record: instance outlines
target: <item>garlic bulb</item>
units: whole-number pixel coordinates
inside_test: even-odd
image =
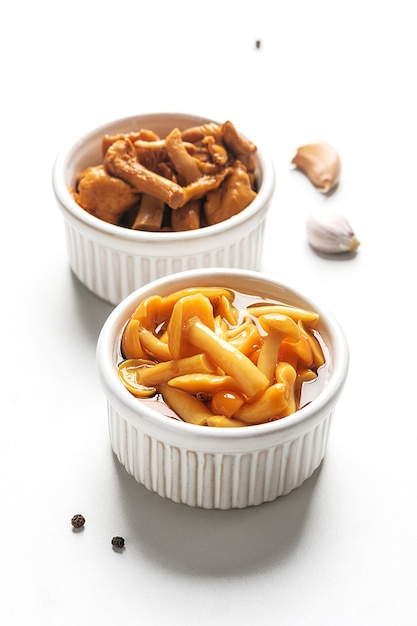
[[[335,149],[330,145],[326,143],[316,143],[299,147],[291,163],[297,166],[310,180],[310,181],[324,193],[326,193],[336,186],[339,180],[341,168],[341,163],[339,155]]]
[[[333,254],[341,253],[349,251],[354,251],[359,247],[360,243],[347,219],[341,213],[331,213],[323,211],[317,211],[309,215],[306,222],[307,236],[309,242],[312,247],[321,252]]]

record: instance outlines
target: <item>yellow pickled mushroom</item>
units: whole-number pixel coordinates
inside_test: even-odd
[[[276,366],[275,373],[275,378],[278,383],[281,382],[285,387],[285,394],[287,405],[283,411],[279,415],[280,418],[290,415],[296,411],[297,405],[296,407],[295,385],[297,378],[297,371],[290,363],[282,362]]]
[[[285,384],[280,382],[271,385],[264,391],[262,395],[252,402],[244,405],[235,413],[235,417],[246,424],[253,425],[266,422],[277,418],[281,412],[285,410],[288,403],[286,397],[286,393]]]
[[[168,344],[171,355],[175,359],[181,358],[195,354],[199,352],[204,351],[204,347],[200,348],[190,341],[188,335],[188,327],[189,323],[192,318],[197,318],[204,324],[213,331],[215,327],[212,304],[206,296],[200,293],[196,293],[191,295],[187,295],[179,299],[174,305],[168,325]]]
[[[315,312],[280,303],[267,302],[251,304],[243,312],[234,305],[235,292],[222,288],[191,287],[179,290],[165,297],[152,296],[141,302],[126,325],[121,340],[121,350],[126,359],[118,367],[119,376],[128,390],[138,398],[144,398],[160,393],[165,403],[184,421],[200,425],[231,428],[257,424],[285,417],[295,412],[301,401],[303,384],[317,379],[317,370],[326,362],[316,326],[320,316]]]
[[[118,365],[118,375],[127,389],[136,397],[141,398],[147,398],[155,395],[156,389],[143,384],[140,380],[140,370],[147,368],[151,368],[156,364],[152,361],[143,359],[127,359]]]
[[[248,308],[248,312],[253,316],[258,318],[263,315],[275,314],[279,314],[287,316],[297,322],[300,320],[305,323],[309,324],[310,326],[315,324],[319,319],[319,314],[313,311],[312,311],[298,307],[276,303],[267,303],[269,304],[253,305]]]
[[[247,356],[250,356],[256,348],[261,346],[262,342],[261,336],[258,327],[248,315],[240,325],[230,330],[226,334],[226,339],[241,352]]]
[[[246,426],[246,424],[234,418],[229,418],[223,415],[212,415],[207,418],[206,423],[207,426],[229,428],[242,427]]]
[[[228,390],[236,392],[240,390],[240,388],[232,377],[227,375],[220,375],[213,373],[209,373],[193,372],[195,373],[179,375],[168,381],[169,385],[196,395],[211,396],[219,391],[227,389]]]
[[[145,386],[155,386],[169,381],[177,377],[189,374],[198,375],[195,373],[212,373],[216,372],[217,368],[209,359],[205,354],[197,354],[192,356],[179,359],[156,363],[153,367],[149,367],[140,371],[137,376],[139,382]]]
[[[241,393],[228,389],[221,389],[214,394],[211,400],[210,406],[213,413],[223,415],[231,419],[245,403],[246,399]]]
[[[158,295],[154,295],[147,298],[140,303],[133,314],[131,318],[138,320],[143,327],[153,331],[169,314],[165,305],[165,299]]]
[[[290,337],[283,339],[279,351],[279,360],[288,361],[294,365],[297,364],[303,367],[311,367],[313,364],[313,354],[310,343],[305,333],[303,333],[300,327],[300,321],[298,325],[300,329],[300,335],[297,341]]]
[[[304,383],[308,383],[313,381],[317,379],[317,373],[311,369],[307,368],[303,368],[301,369],[297,369],[297,376],[295,384],[295,392],[298,403],[300,401],[303,387]]]
[[[260,351],[257,365],[260,371],[264,373],[270,382],[273,382],[275,375],[275,368],[278,361],[278,355],[280,344],[285,337],[289,337],[298,340],[300,336],[300,331],[296,322],[289,316],[277,313],[269,313],[259,317],[259,322],[263,328],[267,333]]]
[[[207,420],[213,416],[213,414],[209,408],[200,400],[195,396],[176,388],[168,386],[166,383],[158,386],[158,390],[162,395],[167,405],[185,422],[198,425],[207,425]]]
[[[305,323],[301,320],[299,320],[298,324],[301,332],[309,342],[312,353],[313,363],[316,368],[320,367],[324,364],[325,360],[324,354],[320,344],[316,337],[306,328]]]
[[[157,337],[152,331],[139,325],[139,335],[141,344],[144,349],[149,356],[159,361],[170,361],[173,357],[170,351],[169,346],[166,342]]]
[[[163,298],[163,313],[166,318],[170,317],[174,307],[177,302],[185,297],[198,295],[202,295],[209,299],[213,308],[222,300],[228,301],[229,305],[224,304],[224,307],[233,308],[231,305],[234,299],[234,295],[232,291],[224,288],[212,287],[189,287],[177,291]]]
[[[126,359],[136,359],[145,358],[146,355],[140,342],[140,338],[139,334],[140,330],[140,323],[137,319],[131,318],[126,325],[122,334],[121,347],[122,353]]]
[[[203,351],[227,374],[233,377],[243,392],[249,397],[254,397],[268,386],[269,381],[250,359],[214,332],[215,325],[212,306],[209,299],[199,293],[192,296],[185,296],[175,304],[168,326],[169,348],[174,359],[192,354],[196,351]]]
[[[237,325],[239,317],[239,312],[226,295],[222,294],[219,298],[217,303],[214,306],[214,316],[220,316],[227,322],[232,325]]]

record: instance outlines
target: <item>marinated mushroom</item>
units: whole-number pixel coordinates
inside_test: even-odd
[[[250,398],[254,397],[268,386],[269,382],[267,378],[250,359],[231,344],[215,334],[210,328],[201,322],[198,318],[194,317],[189,322],[186,329],[186,336],[188,341],[201,349],[205,349],[209,356],[229,375],[233,377],[243,392]]]
[[[326,362],[318,328],[319,316],[314,312],[280,303],[265,302],[260,298],[242,308],[235,298],[237,292],[219,287],[192,287],[178,290],[164,297],[153,295],[140,302],[122,332],[121,351],[122,360],[118,367],[120,378],[131,393],[144,401],[149,398],[159,397],[180,419],[199,425],[232,427],[258,424],[292,415],[302,403],[310,402],[313,387],[305,388],[303,384],[315,382],[319,376],[319,371]]]
[[[176,183],[164,177],[159,175],[142,165],[137,159],[135,149],[130,140],[125,139],[116,141],[109,146],[104,157],[104,164],[108,172],[113,175],[130,184],[137,192],[144,193],[154,196],[162,201],[172,208],[176,208],[184,202],[184,192],[182,187]]]
[[[273,418],[278,416],[287,406],[287,402],[285,385],[280,382],[271,385],[265,389],[261,396],[249,404],[243,405],[236,413],[236,418],[248,425],[268,421]]]
[[[161,229],[164,215],[165,204],[163,200],[148,194],[142,193],[140,202],[139,209],[131,228],[134,230],[158,231]]]
[[[123,215],[129,210],[133,208],[139,202],[140,194],[129,184],[120,179],[109,174],[103,165],[99,165],[87,168],[77,176],[75,187],[69,189],[74,199],[84,210],[98,218],[112,224],[118,224]]]
[[[262,371],[271,383],[274,379],[274,374],[278,359],[278,355],[280,344],[285,337],[289,337],[298,340],[300,336],[300,331],[297,324],[288,316],[277,314],[267,314],[259,317],[259,322],[267,334],[261,347],[257,364],[260,371]]]
[[[169,407],[179,415],[186,422],[198,425],[207,425],[207,421],[214,416],[209,408],[200,400],[195,396],[167,384],[163,384],[158,387],[158,391],[162,394]]]
[[[146,129],[103,136],[101,148],[103,163],[92,167],[79,174],[74,188],[69,188],[75,201],[86,210],[107,222],[136,230],[163,232],[169,230],[175,231],[194,230],[222,222],[247,207],[257,194],[254,157],[256,146],[241,135],[229,120],[223,124],[209,123],[183,130],[174,127],[164,139],[153,131]]]
[[[206,199],[204,205],[204,212],[208,225],[216,224],[239,213],[251,203],[256,196],[256,192],[254,191],[246,169],[240,161],[235,161],[231,170],[230,175],[226,177],[223,185],[207,193]]]

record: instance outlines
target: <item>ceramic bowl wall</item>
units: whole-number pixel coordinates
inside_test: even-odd
[[[115,308],[103,326],[97,346],[97,368],[102,387],[107,400],[109,429],[111,445],[120,462],[131,475],[148,489],[176,502],[211,509],[239,508],[270,501],[299,487],[319,466],[325,454],[335,408],[344,385],[348,370],[348,349],[343,332],[333,317],[316,303],[270,276],[233,269],[195,270],[160,279],[134,292]],[[123,385],[117,373],[117,356],[123,327],[140,302],[148,296],[156,294],[165,296],[177,290],[197,286],[211,286],[224,287],[280,300],[296,306],[312,309],[320,314],[320,331],[329,350],[328,378],[321,393],[306,406],[288,417],[263,424],[239,428],[221,428],[198,426],[169,418],[150,408],[132,395]]]
[[[85,286],[99,297],[115,305],[137,288],[158,278],[188,269],[215,267],[227,267],[260,270],[265,221],[272,200],[275,184],[274,168],[269,157],[257,143],[256,137],[247,138],[257,145],[256,162],[257,196],[245,210],[223,222],[193,231],[159,233],[134,230],[110,224],[93,216],[78,205],[67,188],[75,183],[76,176],[87,167],[102,163],[101,140],[105,134],[125,133],[143,128],[152,129],[164,138],[175,126],[181,130],[210,121],[199,116],[182,113],[151,113],[120,119],[99,127],[62,150],[55,161],[52,179],[55,196],[64,219],[69,263],[74,273]]]

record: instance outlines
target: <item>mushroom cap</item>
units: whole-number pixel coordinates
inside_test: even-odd
[[[274,314],[270,313],[271,314],[266,314],[259,317],[259,323],[266,332],[279,331],[282,336],[288,336],[298,340],[300,336],[300,330],[296,322],[288,316],[278,313]]]
[[[214,318],[212,305],[208,297],[200,293],[194,293],[180,298],[174,305],[167,330],[168,336],[168,346],[173,359],[178,359],[194,355],[202,351],[187,340],[189,322],[194,318],[199,320],[210,329],[214,331]]]

